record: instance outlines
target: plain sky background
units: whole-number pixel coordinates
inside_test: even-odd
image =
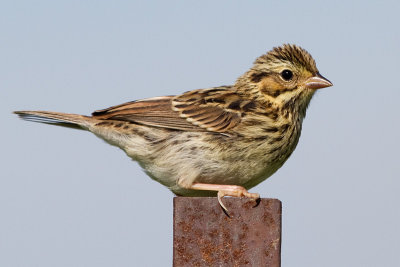
[[[399,110],[400,88],[399,84],[400,36],[399,1],[330,1],[325,3],[309,1],[4,1],[0,4],[0,117],[1,121],[0,228],[0,266],[172,266],[172,193],[146,176],[122,151],[105,143],[90,133],[21,121],[11,111],[25,109],[37,109],[87,114],[95,110],[137,99],[181,93],[188,90],[230,84],[250,67],[254,59],[272,48],[287,42],[301,45],[313,55],[322,74],[333,82],[335,86],[319,91],[312,101],[305,120],[299,145],[287,163],[274,175],[250,191],[260,193],[262,197],[279,198],[283,203],[282,266],[400,266],[400,164],[399,160],[400,114]]]

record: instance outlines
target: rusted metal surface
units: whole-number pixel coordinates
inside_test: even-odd
[[[174,226],[173,267],[192,266],[241,266],[269,266],[273,267],[280,266],[281,234],[281,202],[276,199],[261,199],[260,204],[254,208],[255,202],[244,198],[223,198],[224,202],[229,211],[229,218],[221,209],[216,198],[196,197],[174,197]]]

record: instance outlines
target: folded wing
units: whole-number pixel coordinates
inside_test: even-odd
[[[206,131],[225,132],[233,128],[240,122],[241,118],[240,112],[224,108],[226,100],[239,97],[232,91],[224,87],[215,89],[217,88],[191,91],[178,96],[173,96],[157,97],[125,103],[102,110],[96,111],[91,115],[97,119],[126,121],[156,127],[166,128],[175,130],[196,131]]]

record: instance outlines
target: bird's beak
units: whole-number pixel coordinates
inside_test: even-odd
[[[333,84],[327,79],[318,73],[316,75],[306,80],[305,85],[306,88],[311,89],[319,89],[332,86]]]

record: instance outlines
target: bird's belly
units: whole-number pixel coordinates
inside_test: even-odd
[[[125,150],[129,156],[138,161],[148,175],[153,179],[167,187],[176,194],[183,195],[204,195],[204,192],[185,189],[181,184],[190,185],[194,183],[207,183],[212,184],[235,185],[243,186],[248,189],[255,186],[269,177],[280,168],[290,155],[296,144],[282,141],[281,149],[276,150],[273,154],[270,153],[271,147],[267,142],[256,144],[253,141],[250,146],[238,145],[231,140],[227,141],[222,139],[217,142],[211,142],[202,135],[200,135],[189,138],[182,134],[169,141],[161,147],[154,148],[150,146],[143,148],[139,151],[137,146],[130,146],[130,148]],[[179,145],[172,145],[176,140],[180,140]]]
[[[163,160],[159,156],[154,162],[149,162],[139,161],[146,172],[151,178],[162,184],[178,195],[196,196],[205,195],[215,195],[214,193],[189,190],[181,187],[178,183],[179,179],[187,180],[188,184],[192,183],[203,183],[229,185],[238,185],[243,186],[248,189],[255,186],[269,177],[279,169],[286,159],[284,159],[274,162],[269,162],[254,158],[247,158],[239,157],[234,159],[230,158],[218,160],[216,157],[207,157],[199,156],[195,158],[182,157],[182,153],[168,156],[168,159]]]

